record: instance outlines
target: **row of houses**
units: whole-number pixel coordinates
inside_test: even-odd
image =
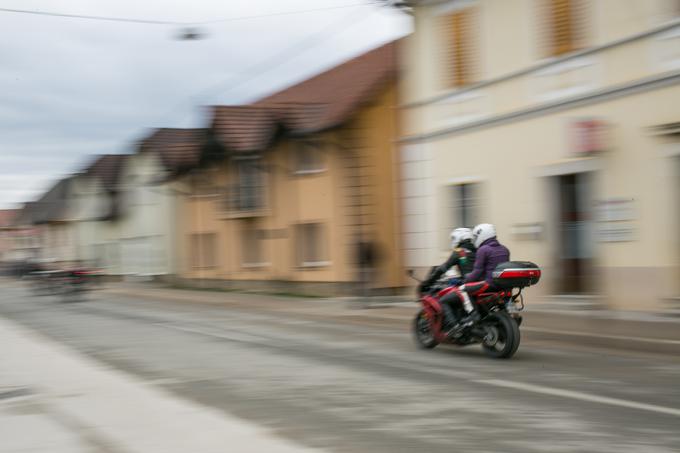
[[[396,44],[390,43],[353,59],[294,86],[250,104],[212,107],[208,125],[199,129],[156,129],[137,143],[133,154],[99,155],[72,176],[63,179],[22,210],[21,221],[40,229],[39,258],[62,262],[85,261],[105,269],[111,276],[152,276],[187,283],[248,287],[256,281],[259,289],[316,293],[348,293],[356,280],[359,249],[370,243],[375,260],[372,280],[374,288],[393,289],[403,286],[398,224],[396,152],[397,126]]]
[[[404,287],[403,268],[425,269],[447,255],[449,229],[491,220],[515,258],[533,260],[546,270],[535,295],[571,305],[650,310],[665,308],[680,296],[680,6],[673,0],[416,0],[406,2],[414,18],[415,32],[399,42],[386,45],[288,89],[249,105],[213,107],[209,125],[199,130],[161,129],[142,141],[136,153],[121,157],[103,157],[79,174],[60,183],[43,197],[62,198],[68,185],[70,203],[52,212],[35,203],[39,224],[50,225],[45,249],[66,254],[65,244],[79,244],[67,251],[74,256],[103,260],[114,272],[174,275],[183,281],[250,282],[272,286],[287,284],[316,291],[340,291],[353,281],[356,243],[376,243],[378,252],[377,288]]]

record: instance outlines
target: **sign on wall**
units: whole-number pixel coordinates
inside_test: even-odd
[[[570,134],[570,153],[580,156],[586,156],[598,153],[606,150],[610,148],[610,125],[605,121],[598,118],[574,119],[570,124],[569,132]]]
[[[596,213],[598,240],[602,242],[624,242],[634,240],[634,235],[635,231],[634,224],[635,219],[634,204],[634,200],[629,198],[612,198],[596,202]]]
[[[528,241],[539,240],[542,238],[544,230],[542,223],[535,222],[537,223],[530,223],[514,224],[512,227],[512,235],[515,240]]]

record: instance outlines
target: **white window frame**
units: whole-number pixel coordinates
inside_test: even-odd
[[[294,144],[292,159],[293,175],[312,175],[326,172],[328,168],[327,162],[325,158],[323,148],[324,142],[320,140],[296,140]],[[318,153],[320,166],[316,168],[300,169],[299,162],[299,154],[304,146],[310,146],[314,147],[314,152]]]

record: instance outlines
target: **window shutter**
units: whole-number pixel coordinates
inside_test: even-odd
[[[443,47],[442,58],[442,75],[444,88],[453,88],[460,87],[473,83],[475,78],[476,48],[475,43],[476,7],[468,7],[459,9],[448,14],[441,16],[439,28]]]
[[[554,57],[581,49],[587,46],[589,24],[588,20],[589,0],[537,0],[538,32],[538,41],[539,53],[541,57]]]
[[[591,26],[590,19],[592,16],[590,8],[591,4],[591,0],[571,0],[572,35],[573,42],[572,51],[583,49],[589,45],[590,37],[589,31]]]
[[[552,32],[552,55],[559,55],[570,52],[574,49],[574,33],[571,6],[571,0],[552,0],[551,10]]]

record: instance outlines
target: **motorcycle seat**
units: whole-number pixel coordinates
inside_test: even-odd
[[[466,283],[465,286],[466,291],[471,295],[476,295],[484,291],[489,287],[488,283],[484,281],[479,281],[481,282],[476,282]]]

